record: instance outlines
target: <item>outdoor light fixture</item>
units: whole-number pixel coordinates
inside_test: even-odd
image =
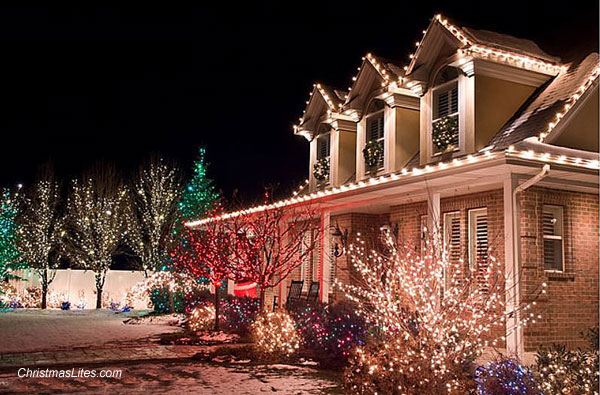
[[[338,224],[336,224],[335,227],[332,226],[333,229],[332,236],[340,241],[342,247],[340,249],[340,245],[336,241],[334,244],[334,248],[333,255],[336,259],[340,257],[344,254],[347,242],[348,230],[346,229],[342,231]]]

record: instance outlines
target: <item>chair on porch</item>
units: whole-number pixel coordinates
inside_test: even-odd
[[[301,301],[302,297],[301,297],[303,286],[304,281],[300,280],[301,281],[291,281],[291,285],[290,285],[286,302],[286,307],[289,311],[292,308],[297,306]]]
[[[317,281],[312,281],[310,285],[308,293],[306,299],[307,303],[316,303],[318,300],[320,287],[320,283]]]

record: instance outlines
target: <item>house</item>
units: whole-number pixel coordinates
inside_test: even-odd
[[[309,181],[296,195],[275,204],[295,205],[313,201],[321,208],[322,235],[318,250],[295,272],[294,279],[320,281],[320,300],[327,302],[342,297],[331,286],[333,277],[349,283],[353,277],[348,256],[331,253],[339,242],[330,229],[339,229],[351,235],[387,227],[392,230],[401,242],[419,247],[424,230],[438,223],[453,257],[472,264],[489,252],[505,264],[507,294],[516,301],[526,300],[531,291],[545,282],[547,293],[537,301],[536,311],[543,317],[534,324],[507,334],[506,348],[519,355],[555,341],[573,347],[580,344],[579,332],[598,325],[598,195],[599,191],[598,118],[598,53],[593,53],[568,63],[548,54],[531,41],[497,33],[456,26],[440,15],[433,18],[407,65],[400,65],[367,53],[349,90],[344,91],[316,83],[294,134],[305,137],[310,147]],[[285,299],[286,286],[278,288],[279,300]],[[513,325],[521,318],[516,314],[511,315]]]

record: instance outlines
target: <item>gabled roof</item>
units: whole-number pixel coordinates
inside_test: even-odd
[[[352,79],[354,80],[347,97],[344,108],[350,108],[363,110],[365,105],[367,105],[371,95],[376,91],[383,88],[392,83],[398,83],[404,75],[403,69],[388,59],[374,56],[369,52],[363,59],[358,75]]]
[[[493,150],[506,148],[510,145],[532,137],[543,139],[556,125],[568,110],[572,108],[579,98],[598,79],[599,65],[599,58],[597,53],[592,53],[579,63],[572,63],[555,78],[538,88],[491,140],[489,145]]]
[[[479,30],[466,27],[459,27],[440,15],[435,15],[425,32],[421,42],[417,43],[418,47],[414,55],[411,55],[411,62],[406,68],[408,75],[413,74],[423,66],[432,67],[438,56],[445,57],[459,49],[467,53],[494,59],[499,59],[511,62],[515,65],[523,65],[550,70],[556,75],[559,70],[558,64],[561,58],[552,56],[543,51],[537,44],[530,40],[518,38],[509,35],[483,30]],[[424,75],[428,74],[430,70],[426,69]],[[423,75],[418,78],[424,79]],[[423,74],[422,70],[418,74]]]
[[[322,84],[317,83],[313,85],[307,105],[299,124],[294,126],[295,133],[299,133],[308,131],[312,134],[316,133],[319,125],[330,112],[339,112],[341,109],[346,98],[344,92]]]

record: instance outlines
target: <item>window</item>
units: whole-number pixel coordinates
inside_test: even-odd
[[[486,208],[469,210],[469,266],[476,274],[478,281],[484,290],[486,290],[488,285],[485,280],[488,267],[488,250],[489,246],[488,237],[488,225],[487,210]]]
[[[543,223],[544,260],[544,269],[550,271],[564,271],[564,252],[563,233],[564,227],[563,212],[563,208],[559,206],[545,205],[543,207],[543,215],[542,219]]]
[[[369,116],[366,121],[366,142],[367,146],[376,144],[378,154],[377,154],[375,166],[370,166],[369,163],[365,163],[367,170],[370,170],[371,168],[382,169],[384,165],[384,149],[385,145],[384,130],[384,114],[382,110]]]
[[[321,159],[328,158],[330,155],[330,136],[331,135],[327,134],[326,135],[322,135],[318,137],[317,142],[317,159]]]
[[[432,132],[432,140],[435,153],[442,152],[458,148],[459,140],[459,108],[458,101],[459,99],[457,82],[450,82],[434,90],[433,95]]]

